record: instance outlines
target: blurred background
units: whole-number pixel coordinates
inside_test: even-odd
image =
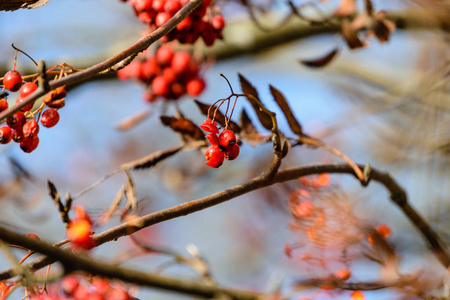
[[[321,34],[295,39],[247,53],[252,44],[268,37],[249,20],[248,11],[237,3],[222,1],[221,5],[227,25],[223,39],[208,51],[210,62],[203,72],[208,87],[197,99],[209,104],[230,94],[228,84],[218,74],[225,74],[236,91],[240,90],[238,72],[244,75],[257,89],[265,105],[279,116],[280,130],[288,136],[293,136],[283,116],[269,92],[269,83],[285,95],[305,132],[340,150],[356,162],[389,172],[406,190],[412,204],[448,242],[450,233],[448,229],[450,162],[449,36],[431,23],[423,28],[396,29],[388,43],[380,43],[375,39],[368,39],[368,47],[350,51],[336,33]],[[199,125],[204,119],[189,96],[169,104],[160,103],[149,104],[142,101],[143,86],[133,81],[122,81],[110,76],[70,88],[58,125],[51,129],[41,128],[39,148],[30,154],[23,153],[15,143],[0,146],[0,222],[23,233],[33,232],[50,243],[65,239],[65,229],[47,192],[46,179],[51,180],[62,194],[76,194],[122,164],[157,150],[179,145],[177,134],[160,123],[160,114],[174,115],[176,106],[190,119]],[[160,245],[187,255],[186,246],[194,244],[208,263],[213,277],[220,285],[262,291],[276,287],[280,281],[287,291],[289,282],[319,274],[310,270],[300,258],[306,252],[299,248],[290,259],[284,252],[284,246],[305,240],[304,236],[287,225],[293,220],[288,207],[289,193],[301,185],[297,181],[254,192],[201,212],[159,224],[139,232],[137,236],[148,244]],[[44,59],[49,66],[65,62],[77,68],[84,68],[114,55],[138,40],[145,29],[127,3],[113,0],[51,0],[41,8],[0,13],[1,40],[0,69],[2,74],[12,68],[14,53],[11,42],[37,60]],[[150,169],[132,172],[138,199],[138,214],[142,215],[205,196],[248,180],[269,166],[272,154],[271,145],[251,146],[244,144],[236,161],[226,163],[218,170],[204,165],[204,155],[199,151],[184,151]],[[387,224],[392,230],[391,240],[401,257],[401,271],[410,272],[423,268],[438,273],[442,269],[417,232],[397,208],[390,202],[388,192],[378,184],[370,184],[366,189],[348,175],[332,175],[332,185],[341,200],[349,204],[354,215],[367,224]],[[96,217],[109,206],[126,178],[118,173],[76,201]],[[373,1],[376,9],[391,12],[419,10],[432,17],[436,11],[449,13],[449,1]],[[295,165],[343,161],[323,150],[296,147],[290,151],[281,168]],[[95,256],[106,260],[136,246],[126,237],[93,250]],[[124,265],[152,272],[172,259],[166,256],[147,255],[127,261]],[[309,69],[298,61],[317,58],[331,51],[337,44],[342,48],[335,59],[323,69]],[[356,281],[374,277],[380,272],[378,266],[356,261],[350,265]],[[149,118],[127,131],[116,130],[119,122],[146,109],[152,112]],[[173,265],[164,270],[163,275],[192,279],[197,277],[194,271],[183,265]],[[180,299],[180,295],[143,288],[137,296],[142,299]],[[398,299],[394,290],[367,292],[368,299]],[[33,64],[20,53],[16,70],[33,70]],[[323,292],[315,296],[320,299],[349,299],[349,293],[329,294]],[[239,99],[236,111],[246,110],[257,125],[255,115],[244,99]],[[287,7],[277,2],[273,18],[282,18]],[[333,12],[339,1],[320,3],[324,12]],[[96,232],[119,224],[116,217]],[[2,269],[9,267],[8,262],[2,258],[0,265]],[[312,297],[316,294],[309,291],[301,295]]]

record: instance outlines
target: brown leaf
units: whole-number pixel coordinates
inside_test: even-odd
[[[50,0],[2,0],[0,3],[0,11],[13,11],[21,8],[25,8],[30,9],[37,8],[45,4]]]
[[[175,154],[180,151],[183,147],[182,146],[179,146],[175,147],[162,150],[157,151],[149,154],[145,156],[129,162],[122,165],[121,168],[124,169],[144,169],[149,168],[155,165],[159,162]]]
[[[385,24],[385,22],[381,20],[377,20],[373,29],[375,35],[378,39],[381,42],[385,42],[389,40],[390,35],[390,31],[389,27]]]
[[[373,5],[371,1],[372,0],[365,0],[366,11],[367,15],[372,16],[374,11]]]
[[[139,124],[146,119],[151,115],[151,111],[149,110],[142,110],[120,121],[119,122],[115,127],[118,130],[125,131],[123,130],[128,130]]]
[[[365,45],[359,38],[357,32],[352,27],[348,20],[343,20],[342,23],[341,30],[344,37],[350,49],[354,49],[364,47]]]
[[[270,91],[272,94],[276,102],[282,111],[285,116],[292,131],[296,134],[300,136],[303,135],[302,127],[295,117],[286,99],[282,93],[277,89],[271,85],[269,85]]]
[[[324,56],[316,59],[310,60],[300,60],[301,63],[306,66],[312,68],[319,68],[324,66],[331,62],[338,52],[338,49],[336,48]]]
[[[242,89],[244,94],[254,96],[252,97],[246,97],[248,101],[249,101],[256,113],[258,118],[261,123],[266,129],[271,130],[273,125],[272,122],[271,117],[262,111],[260,109],[259,103],[263,104],[262,103],[259,98],[257,91],[251,84],[242,74],[238,73],[241,86]]]
[[[270,137],[259,134],[256,128],[251,121],[247,114],[245,110],[243,110],[240,117],[240,122],[242,130],[241,131],[241,138],[248,144],[252,146],[256,146],[260,144],[269,142],[270,141]]]
[[[202,113],[210,119],[212,119],[214,115],[214,113],[216,106],[212,107],[197,100],[194,100],[197,105]],[[213,120],[222,125],[225,125],[225,116],[218,109]],[[228,123],[229,128],[234,132],[237,133],[241,132],[241,128],[234,122],[230,120]],[[209,112],[209,117],[208,114],[208,110]]]
[[[160,118],[163,124],[170,127],[175,131],[181,134],[185,140],[189,138],[196,140],[201,140],[206,139],[201,129],[190,120],[183,118],[178,118],[166,116],[161,116]]]

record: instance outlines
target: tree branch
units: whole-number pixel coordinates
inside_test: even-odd
[[[324,173],[351,174],[357,178],[352,167],[347,164],[328,164],[316,165],[298,166],[297,167],[280,171],[274,176],[273,181],[268,181],[263,175],[255,178],[247,182],[216,193],[206,197],[194,200],[169,208],[143,216],[130,222],[126,222],[94,236],[97,246],[117,239],[123,236],[129,235],[139,230],[155,224],[199,211],[219,204],[258,189],[278,183],[289,181],[305,176]],[[392,201],[397,205],[416,228],[421,233],[423,238],[427,241],[433,253],[445,268],[450,267],[450,256],[447,247],[437,234],[419,213],[414,210],[408,203],[406,193],[394,179],[387,173],[382,172],[372,168],[369,176],[372,181],[376,181],[383,185],[390,193]],[[37,269],[41,268],[58,260],[57,259],[45,257],[41,257],[36,259],[29,264],[32,268]],[[0,272],[0,280],[4,280],[14,276],[12,269]],[[363,169],[364,165],[359,165],[359,168]],[[23,246],[18,242],[17,244]]]

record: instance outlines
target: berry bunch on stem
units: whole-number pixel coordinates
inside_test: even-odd
[[[62,108],[65,104],[64,99],[66,95],[65,87],[61,87],[49,92],[44,98],[43,102],[38,108],[33,111],[34,103],[31,103],[23,107],[18,111],[6,119],[6,125],[0,127],[0,144],[6,144],[12,141],[19,143],[21,148],[24,152],[29,153],[35,150],[39,144],[39,139],[38,134],[40,129],[39,120],[42,126],[49,128],[55,126],[59,120],[59,116],[58,109]],[[3,78],[3,89],[0,100],[0,112],[8,109],[9,105],[7,99],[8,93],[4,92],[5,88],[11,92],[20,92],[15,101],[17,105],[23,102],[24,99],[38,89],[37,80],[37,76],[26,76],[34,78],[32,81],[23,82],[22,75],[15,69],[18,52],[22,52],[36,64],[36,63],[31,57],[21,50],[12,45],[16,52],[14,62],[13,70],[7,72]],[[59,77],[63,76],[64,72],[62,67]],[[50,72],[57,67],[62,66],[55,66],[47,71]]]
[[[193,97],[198,96],[204,89],[206,85],[204,79],[199,75],[200,65],[188,52],[182,51],[176,52],[169,43],[159,47],[156,51],[154,55],[148,55],[141,57],[134,61],[124,68],[118,71],[118,77],[123,80],[131,78],[137,79],[148,87],[143,95],[146,102],[153,102],[160,98],[168,100],[176,100],[187,94]]]
[[[165,36],[162,40],[164,42],[176,40],[183,44],[196,42],[201,37],[207,46],[212,45],[216,39],[223,39],[222,32],[225,25],[224,20],[218,7],[212,4],[212,0],[206,0],[196,9],[190,15],[177,25],[175,29]],[[129,0],[129,4],[132,6],[137,17],[144,23],[148,25],[151,29],[155,29],[163,25],[190,0]],[[126,2],[126,0],[121,1]]]

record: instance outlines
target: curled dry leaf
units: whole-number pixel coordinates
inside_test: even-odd
[[[336,48],[331,51],[324,56],[316,59],[310,60],[300,60],[301,63],[306,66],[312,68],[320,68],[325,66],[331,62],[335,57],[338,53],[338,49]]]
[[[264,112],[260,109],[260,105],[263,105],[259,99],[258,93],[257,91],[251,84],[242,74],[238,73],[241,86],[242,89],[244,94],[248,95],[250,95],[246,97],[252,106],[257,115],[258,118],[261,123],[266,129],[271,130],[273,125],[271,117]]]
[[[203,114],[209,119],[212,120],[214,116],[214,121],[222,125],[225,125],[225,116],[219,110],[214,114],[215,110],[216,112],[216,106],[212,107],[197,100],[194,100],[197,105],[202,113]],[[229,119],[228,125],[229,129],[236,133],[240,133],[241,129],[236,123],[230,120]],[[209,114],[208,116],[208,112],[209,110]]]
[[[295,117],[286,99],[282,93],[277,89],[271,85],[269,85],[270,91],[274,98],[274,99],[282,111],[286,118],[288,122],[289,126],[294,133],[298,135],[303,135],[302,127],[298,121]]]
[[[37,8],[45,4],[50,0],[3,0],[1,1],[0,2],[0,11],[12,11],[23,8],[30,9]]]
[[[360,48],[365,46],[365,43],[359,39],[357,31],[353,28],[352,24],[347,20],[343,20],[342,23],[341,28],[342,34],[344,37],[350,49],[355,49]]]
[[[175,154],[180,151],[184,147],[180,146],[176,146],[178,147],[174,147],[162,150],[157,151],[149,154],[145,156],[132,161],[125,163],[120,167],[125,170],[140,169],[144,169],[149,168],[155,166],[159,162]]]
[[[193,140],[204,140],[205,137],[201,129],[194,123],[191,120],[183,118],[178,118],[166,116],[161,116],[160,118],[163,124],[170,127],[173,130],[181,134],[183,139],[186,141]]]

